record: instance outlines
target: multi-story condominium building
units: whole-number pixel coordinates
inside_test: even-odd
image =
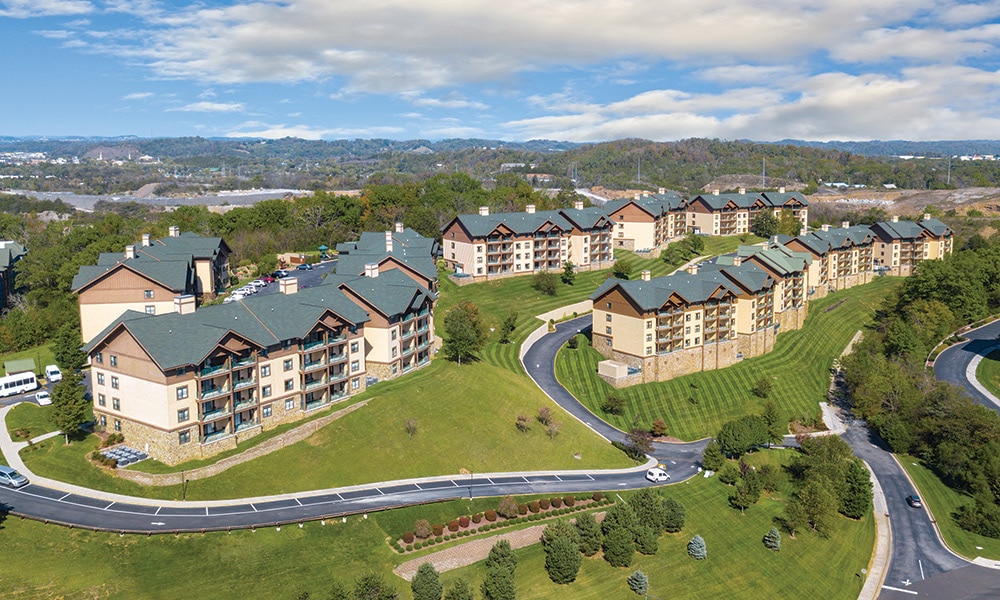
[[[395,269],[401,269],[415,281],[432,292],[436,292],[438,276],[435,258],[438,251],[438,246],[435,240],[421,236],[411,228],[404,228],[403,223],[395,223],[394,231],[362,233],[358,241],[337,244],[338,257],[337,274],[361,276],[371,271],[370,265],[375,265],[380,274]]]
[[[5,309],[10,307],[10,296],[16,287],[14,265],[18,261],[26,255],[27,249],[16,241],[6,240],[0,242],[0,309]]]
[[[657,194],[638,194],[632,199],[609,201],[604,205],[604,210],[614,224],[613,242],[614,247],[632,251],[651,250],[661,248],[673,240],[683,237],[687,232],[686,202],[675,194],[667,192],[665,188],[660,188]]]
[[[921,221],[901,221],[894,215],[889,222],[880,222],[870,227],[876,237],[874,251],[876,267],[893,275],[906,276],[910,275],[915,265],[923,260],[940,259],[953,252],[953,231],[939,219],[932,219],[929,214],[924,214]]]
[[[143,448],[160,461],[170,464],[207,457],[237,446],[238,442],[281,423],[296,420],[337,400],[366,389],[366,371],[364,325],[370,320],[360,306],[330,285],[299,291],[293,278],[281,281],[282,293],[249,298],[232,304],[209,306],[195,311],[193,301],[174,313],[153,315],[130,310],[116,319],[85,345],[92,367],[93,410],[99,425],[122,432],[131,445]]]
[[[175,297],[188,296],[190,302],[196,302],[198,298],[216,295],[224,289],[229,279],[229,248],[221,238],[203,237],[187,232],[182,235],[177,227],[170,227],[170,237],[151,241],[149,234],[143,234],[141,245],[128,245],[123,254],[101,253],[97,265],[82,266],[73,280],[72,289],[78,293],[82,339],[86,342],[129,309],[153,315],[174,311]]]
[[[813,260],[809,268],[810,294],[812,298],[823,298],[828,292],[848,288],[870,282],[875,275],[874,246],[876,238],[870,227],[862,225],[851,226],[849,222],[844,221],[839,228],[832,228],[825,223],[820,230],[807,232],[795,237],[777,236],[779,241],[789,249],[809,253]]]
[[[571,261],[578,270],[609,268],[613,260],[611,245],[612,223],[600,209],[583,207],[578,201],[573,208],[536,212],[534,205],[528,205],[525,212],[490,214],[488,207],[481,207],[478,215],[459,215],[443,228],[442,254],[446,263],[460,275],[470,276],[475,280],[497,278],[548,271],[561,270],[565,262]]]
[[[688,229],[698,233],[717,236],[739,235],[750,232],[755,217],[761,213],[769,213],[778,218],[783,210],[789,210],[806,228],[808,221],[808,204],[804,196],[796,192],[786,192],[784,188],[779,188],[778,192],[759,192],[747,193],[742,187],[737,194],[720,194],[717,190],[711,194],[698,195],[688,201],[686,207]]]

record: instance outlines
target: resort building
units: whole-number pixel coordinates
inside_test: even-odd
[[[0,309],[6,309],[10,307],[10,296],[14,291],[16,287],[14,265],[27,254],[27,249],[18,242],[9,240],[0,241]]]
[[[809,292],[811,298],[821,298],[826,296],[828,292],[844,289],[870,282],[875,275],[874,247],[876,238],[870,227],[862,225],[851,226],[849,222],[844,221],[839,228],[832,228],[825,223],[820,230],[803,233],[797,237],[777,236],[779,241],[789,249],[807,253],[813,258],[808,273],[810,285]]]
[[[128,245],[123,253],[101,253],[97,265],[82,266],[72,281],[72,290],[78,293],[82,339],[87,342],[125,312],[131,310],[153,315],[174,311],[178,304],[193,304],[203,298],[211,298],[223,291],[229,280],[229,248],[221,238],[204,237],[188,232],[181,234],[177,227],[170,227],[170,237],[152,241],[149,234],[143,234],[141,245]]]
[[[612,223],[601,209],[585,208],[578,200],[573,208],[536,212],[534,205],[528,205],[524,213],[502,213],[491,215],[488,207],[481,207],[478,215],[458,215],[442,229],[442,252],[444,261],[461,276],[469,276],[474,280],[490,279],[549,271],[561,271],[565,262],[570,261],[579,270],[610,268],[613,260],[611,245]]]
[[[402,270],[416,282],[431,291],[436,293],[438,277],[435,257],[438,252],[438,246],[435,240],[421,236],[411,228],[404,228],[403,223],[395,223],[394,231],[362,233],[358,241],[341,243],[336,246],[338,254],[337,274],[342,275],[362,276],[371,271],[372,264],[380,274],[395,269]]]
[[[890,221],[877,223],[871,226],[871,230],[875,236],[874,256],[877,267],[892,275],[907,276],[911,274],[915,265],[924,260],[940,259],[953,252],[953,231],[940,220],[931,218],[929,214],[924,214],[921,221],[900,221],[897,216],[893,216]]]
[[[698,195],[688,201],[686,207],[688,229],[696,233],[715,236],[728,236],[749,233],[755,217],[762,213],[769,213],[778,218],[784,210],[790,211],[801,223],[801,227],[805,228],[808,224],[808,203],[803,195],[797,192],[787,192],[782,187],[776,192],[759,192],[747,193],[742,187],[738,193],[720,194],[717,190],[711,194]]]
[[[657,194],[638,194],[632,199],[609,201],[604,205],[604,210],[614,224],[613,243],[615,248],[637,251],[651,251],[662,248],[670,242],[683,237],[687,232],[687,216],[685,210],[686,204],[680,196],[667,192],[665,188],[660,188]]]

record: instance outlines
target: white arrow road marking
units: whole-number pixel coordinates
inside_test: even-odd
[[[163,526],[166,523],[157,521],[158,522],[151,522],[151,525]]]

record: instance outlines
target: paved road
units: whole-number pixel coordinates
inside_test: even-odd
[[[935,375],[938,379],[949,382],[962,387],[973,400],[995,411],[1000,412],[1000,407],[996,404],[970,381],[966,378],[966,372],[969,365],[976,357],[987,353],[998,344],[997,337],[1000,333],[1000,320],[962,335],[970,340],[951,347],[942,352],[935,361],[934,368]]]

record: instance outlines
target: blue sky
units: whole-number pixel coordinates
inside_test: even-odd
[[[0,135],[92,135],[276,137],[433,139],[475,137],[517,140],[546,138],[582,142],[637,137],[661,141],[703,137],[765,140],[1000,139],[1000,0],[969,2],[909,0],[507,0],[320,0],[167,2],[152,0],[0,0],[0,35],[6,86],[0,97]]]

